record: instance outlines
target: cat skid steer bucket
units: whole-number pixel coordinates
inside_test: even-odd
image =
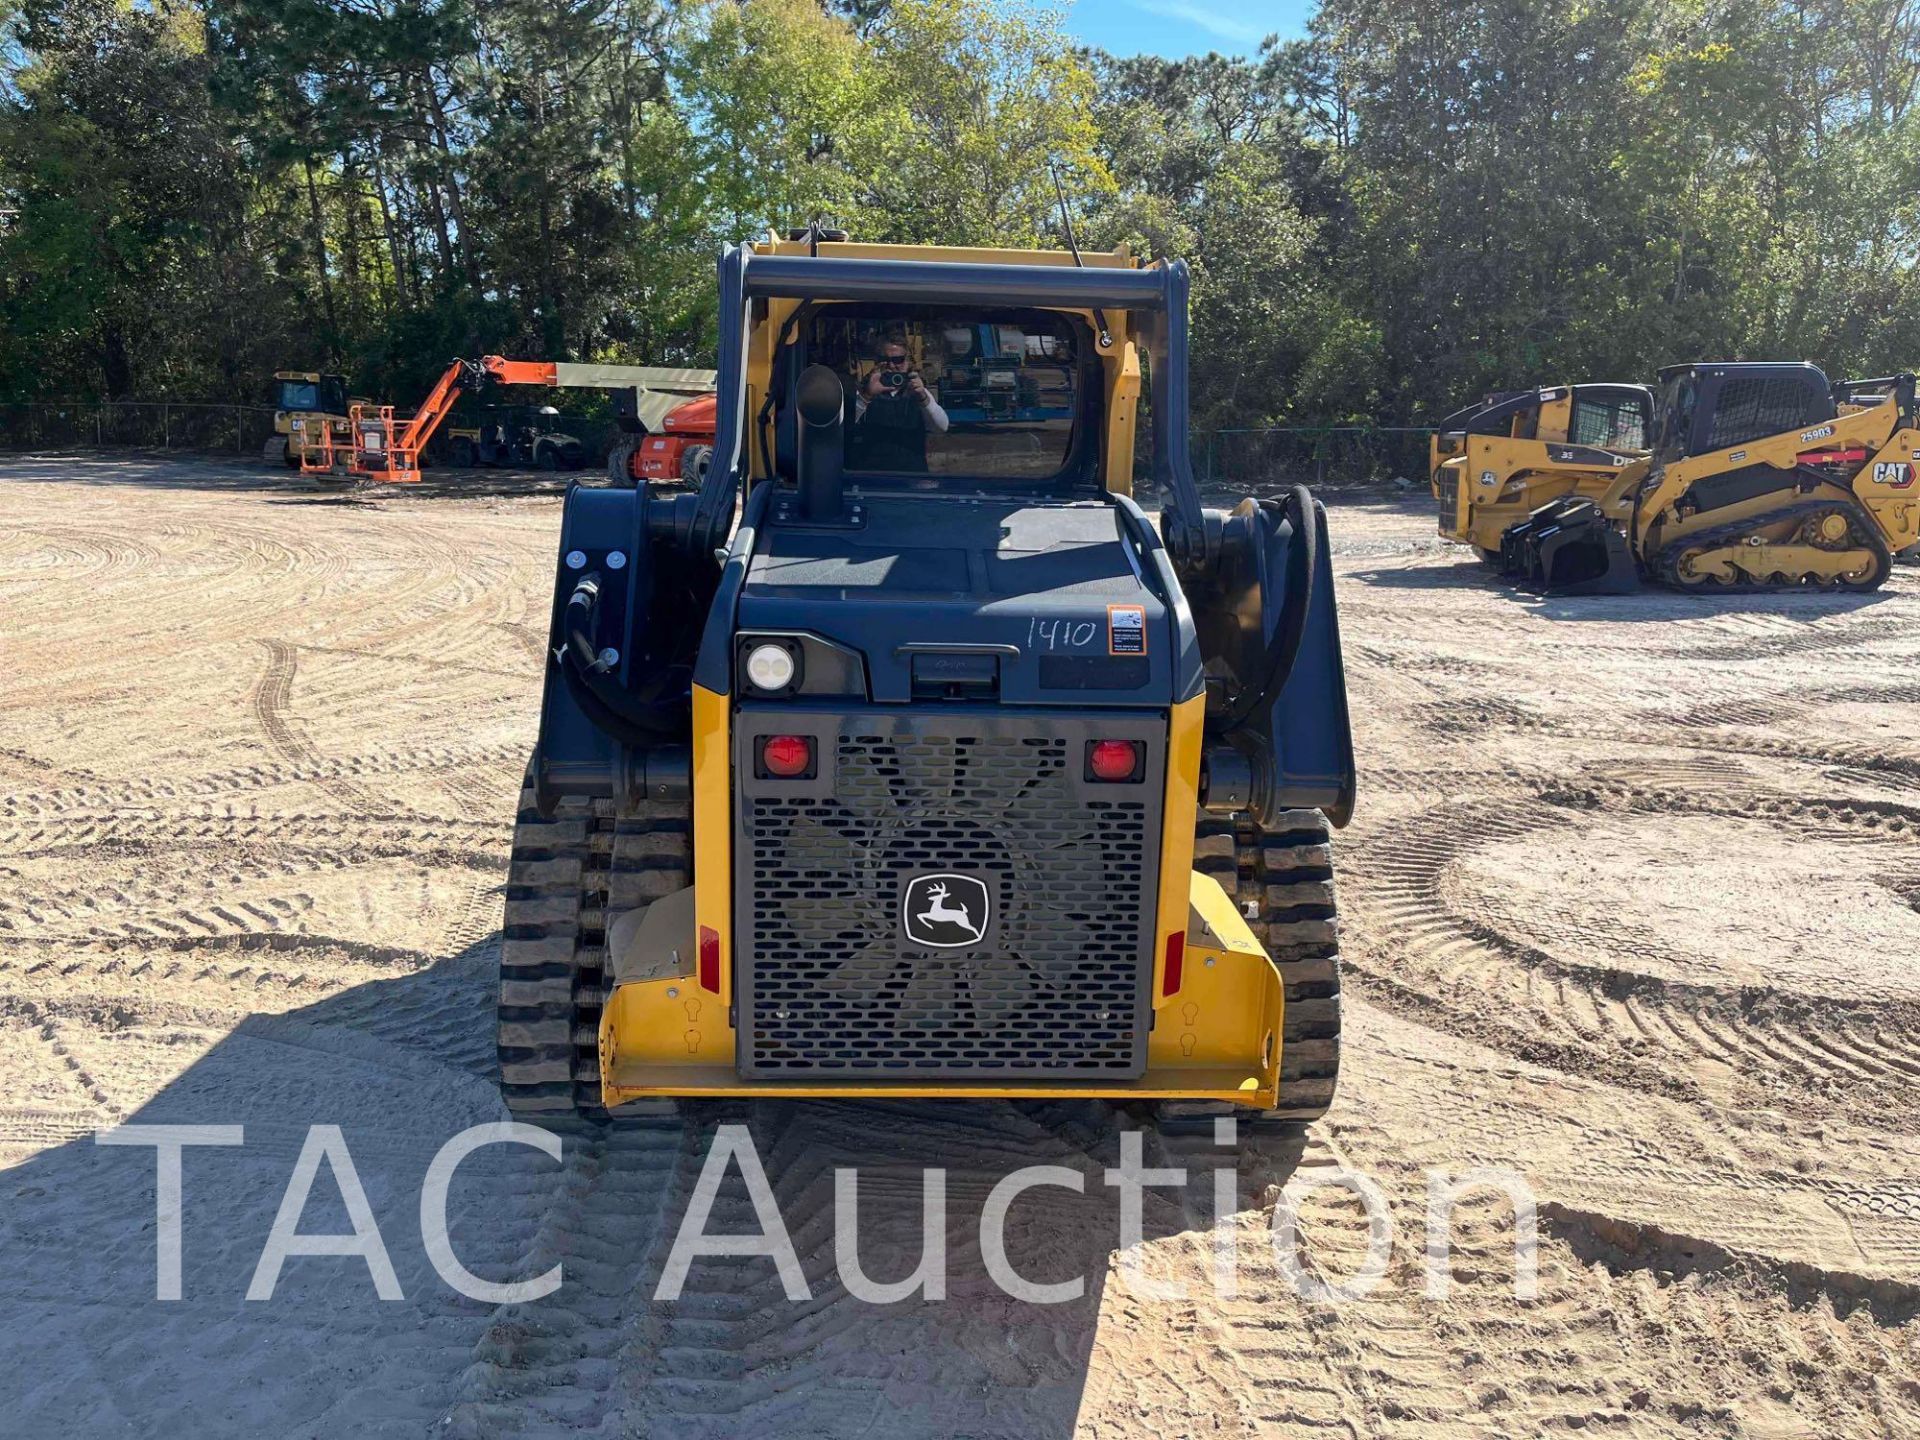
[[[1526,520],[1508,528],[1501,537],[1500,568],[1529,587],[1561,595],[1626,594],[1640,589],[1638,570],[1620,525],[1610,519],[1600,503],[1584,496],[1568,496],[1540,508]]]

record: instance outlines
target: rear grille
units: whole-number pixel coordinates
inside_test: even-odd
[[[1456,468],[1443,471],[1439,480],[1438,521],[1442,533],[1450,532],[1455,525],[1462,472]]]
[[[741,800],[738,886],[740,1070],[755,1077],[864,1076],[875,1079],[1135,1077],[1144,1071],[1152,924],[1157,874],[1164,721],[1009,720],[1003,713],[988,721],[935,716],[844,717],[819,732],[822,755],[832,755],[831,771],[813,790],[747,781]],[[969,878],[985,886],[991,908],[980,941],[943,949],[915,943],[903,932],[902,899],[911,881],[944,873],[957,893],[970,897]],[[1150,765],[1139,785],[1099,786],[1081,780],[1085,744],[1096,733],[1146,739]]]

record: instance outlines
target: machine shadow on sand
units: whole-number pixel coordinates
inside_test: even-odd
[[[463,1297],[436,1274],[421,1242],[420,1183],[437,1149],[465,1127],[504,1119],[487,1042],[498,935],[412,974],[369,982],[283,1014],[254,1014],[207,1047],[122,1122],[245,1126],[243,1146],[189,1149],[184,1158],[183,1299],[155,1300],[155,1156],[149,1149],[101,1147],[83,1133],[8,1170],[0,1195],[6,1259],[3,1403],[23,1433],[413,1434],[451,1419],[454,1434],[551,1433],[601,1418],[675,1424],[677,1434],[738,1434],[749,1416],[780,1431],[829,1434],[1075,1433],[1119,1238],[1118,1192],[1104,1184],[1104,1167],[1118,1164],[1122,1116],[1101,1103],[877,1102],[710,1102],[686,1107],[680,1124],[565,1123],[561,1164],[523,1146],[488,1146],[463,1161],[452,1188],[448,1228],[460,1262],[487,1280],[523,1279],[562,1263],[563,1287],[540,1302],[496,1307]],[[678,1301],[655,1302],[655,1288],[716,1126],[747,1125],[807,1278],[811,1299],[790,1303],[768,1258],[698,1259]],[[382,1302],[359,1256],[296,1256],[286,1261],[271,1301],[244,1299],[309,1125],[340,1125],[405,1297]],[[859,1168],[861,1267],[877,1283],[905,1277],[921,1257],[921,1169],[947,1171],[947,1298],[874,1306],[849,1297],[834,1261],[834,1170]],[[1005,1230],[1008,1262],[1041,1284],[1083,1275],[1082,1297],[1056,1305],[1026,1305],[1001,1292],[982,1263],[979,1216],[989,1190],[1004,1175],[1027,1165],[1060,1165],[1082,1175],[1083,1194],[1043,1186],[1015,1203]],[[52,1030],[69,1017],[104,1035],[104,1049],[200,1044],[194,1015],[78,1000],[31,1017]],[[1187,1191],[1146,1191],[1148,1239],[1206,1228],[1213,1189],[1199,1142],[1173,1160],[1150,1131],[1146,1163],[1190,1165]],[[1301,1142],[1276,1139],[1240,1155],[1242,1206],[1291,1174]],[[323,1163],[298,1228],[305,1235],[349,1233],[336,1178]],[[759,1228],[732,1168],[708,1230],[745,1234]]]
[[[9,484],[42,484],[267,494],[276,505],[356,504],[378,497],[454,499],[557,497],[575,480],[604,484],[604,472],[598,469],[556,473],[535,471],[429,469],[420,483],[406,485],[377,483],[320,485],[296,472],[265,469],[255,460],[169,452],[45,452],[12,457],[6,471]]]
[[[1468,560],[1453,564],[1351,570],[1344,578],[1372,588],[1404,591],[1475,590],[1498,596],[1531,612],[1552,620],[1643,623],[1696,619],[1716,615],[1757,615],[1809,620],[1858,612],[1897,599],[1900,592],[1883,590],[1864,593],[1814,592],[1685,593],[1651,587],[1630,595],[1553,596],[1512,584],[1478,562]]]

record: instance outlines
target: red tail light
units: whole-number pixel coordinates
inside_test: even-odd
[[[1166,943],[1163,988],[1163,994],[1170,995],[1178,991],[1183,977],[1185,932],[1181,931],[1168,936]]]
[[[1128,781],[1136,778],[1141,768],[1142,748],[1139,742],[1114,739],[1104,739],[1092,742],[1088,747],[1086,767],[1088,779],[1106,782]]]
[[[765,774],[780,778],[792,778],[806,776],[813,769],[813,744],[809,737],[790,735],[776,735],[763,740],[761,746],[761,763]]]
[[[715,994],[719,993],[720,940],[717,931],[711,927],[701,926],[698,933],[698,978],[701,988]]]

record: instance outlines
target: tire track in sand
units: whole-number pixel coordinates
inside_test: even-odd
[[[572,1158],[566,1193],[520,1271],[566,1257],[568,1284],[535,1306],[503,1307],[477,1347],[447,1432],[473,1440],[572,1432],[727,1440],[746,1434],[941,1436],[957,1434],[1067,1434],[1092,1391],[1109,1248],[1118,1234],[1099,1159],[1080,1142],[1112,1143],[1113,1127],[1053,1127],[1011,1104],[788,1102],[683,1104],[681,1127],[635,1131],[622,1123],[590,1134]],[[655,1300],[661,1276],[719,1125],[746,1124],[793,1245],[810,1296],[790,1302],[773,1263],[764,1256],[701,1257],[675,1300]],[[900,1279],[920,1260],[922,1167],[944,1168],[949,1220],[946,1298],[873,1306],[849,1294],[836,1267],[834,1205],[835,1171],[859,1170],[860,1259],[865,1273],[881,1281]],[[979,1207],[1003,1176],[1030,1164],[1060,1164],[1084,1177],[1084,1196],[1053,1190],[1020,1202],[1005,1227],[1013,1267],[1036,1280],[1087,1275],[1087,1294],[1060,1306],[1016,1304],[987,1278],[977,1240]],[[755,1234],[761,1227],[737,1167],[729,1166],[706,1225],[707,1234]],[[1210,1392],[1188,1423],[1228,1399]]]
[[[1368,932],[1393,942],[1348,956],[1346,964],[1370,999],[1411,1019],[1471,1038],[1537,1064],[1685,1099],[1699,1099],[1702,1061],[1759,1084],[1785,1107],[1819,1113],[1836,1103],[1877,1123],[1912,1124],[1911,1109],[1900,1102],[1920,1077],[1920,1020],[1907,1005],[1673,979],[1605,961],[1621,947],[1620,935],[1574,925],[1551,952],[1457,908],[1445,892],[1445,880],[1459,862],[1480,849],[1571,826],[1580,815],[1535,801],[1442,807],[1402,822],[1364,846],[1358,861],[1375,879],[1350,902]],[[1687,958],[1636,934],[1632,949],[1685,973]]]
[[[251,696],[251,710],[273,749],[286,761],[298,767],[320,767],[321,755],[290,717],[291,687],[297,668],[297,653],[294,647],[276,639],[263,639],[260,643],[266,648],[269,661]],[[383,802],[355,782],[336,775],[316,774],[314,783],[357,811],[381,809]]]
[[[560,1135],[565,1149],[562,1175],[515,1271],[537,1276],[558,1263],[563,1271],[561,1287],[541,1300],[499,1306],[476,1343],[442,1427],[458,1440],[599,1430],[614,1402],[630,1309],[638,1300],[669,1197],[693,1182],[687,1171],[695,1153],[677,1126],[634,1126],[558,1122],[547,1127]]]

